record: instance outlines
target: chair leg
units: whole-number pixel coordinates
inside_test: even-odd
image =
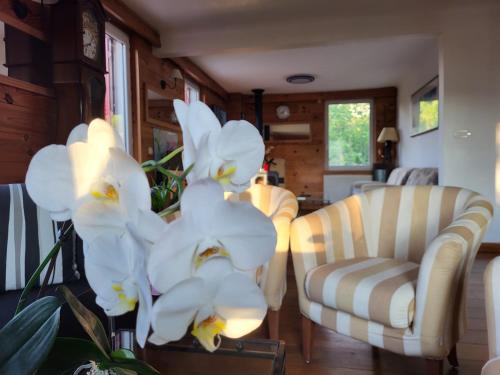
[[[455,368],[459,367],[458,357],[457,355],[456,344],[450,351],[447,358],[450,365]]]
[[[436,360],[426,359],[426,375],[442,375],[443,371],[443,360]]]
[[[309,319],[302,315],[302,352],[304,360],[308,365],[311,361],[311,354],[313,343],[313,337],[314,323]]]
[[[269,309],[267,315],[267,319],[269,338],[272,340],[279,340],[279,310],[275,311]]]

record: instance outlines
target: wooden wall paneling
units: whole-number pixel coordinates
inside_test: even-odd
[[[397,89],[392,87],[387,88],[315,93],[289,94],[263,94],[263,116],[265,124],[280,123],[309,123],[311,127],[311,142],[307,143],[301,142],[292,143],[266,142],[267,147],[273,147],[271,157],[286,159],[285,186],[297,195],[308,194],[318,198],[323,198],[323,176],[327,174],[355,174],[359,171],[333,171],[325,170],[325,134],[325,102],[333,100],[370,99],[374,102],[374,149],[376,153],[373,158],[375,162],[381,162],[378,152],[382,145],[376,144],[376,139],[384,126],[396,126],[397,110],[396,104]],[[253,123],[255,119],[254,99],[252,95],[229,94],[228,119],[239,119],[242,112],[247,120]],[[278,119],[276,115],[276,107],[284,103],[290,107],[290,117],[285,120]]]
[[[31,158],[39,149],[53,142],[55,137],[54,130],[54,125],[56,117],[55,106],[55,99],[53,91],[7,77],[0,76],[0,183],[6,183],[23,182]]]
[[[221,97],[224,101],[228,101],[228,93],[214,80],[200,68],[195,64],[187,57],[179,57],[170,59],[172,61],[186,74],[190,77],[197,83],[201,86],[208,88]]]
[[[46,42],[50,41],[48,29],[50,18],[50,7],[44,7],[39,4],[32,1],[25,1],[22,3],[28,7],[28,14],[26,18],[20,19],[17,17],[13,9],[12,0],[0,0],[0,21],[1,21],[26,33],[36,38]]]
[[[133,66],[132,73],[133,126],[134,132],[134,156],[141,162],[151,159],[153,156],[151,152],[153,147],[153,128],[157,127],[162,129],[162,125],[151,123],[147,121],[145,103],[145,87],[149,87],[155,91],[163,94],[169,98],[184,98],[184,86],[178,82],[174,90],[167,87],[162,90],[160,81],[168,78],[172,70],[175,66],[171,63],[158,58],[152,54],[151,45],[144,39],[136,35],[132,35],[130,42],[131,46],[131,55],[133,59],[131,66]],[[165,129],[172,130],[168,125]],[[180,126],[178,130],[180,137]]]

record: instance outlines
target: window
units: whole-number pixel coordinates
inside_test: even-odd
[[[345,101],[343,102],[330,102],[326,104],[327,140],[327,167],[331,169],[366,169],[371,168],[371,145],[372,103],[369,101]]]
[[[106,67],[107,73],[105,77],[106,83],[105,110],[105,119],[114,126],[122,138],[125,144],[126,149],[130,154],[132,141],[131,136],[130,94],[129,91],[130,74],[129,69],[129,45],[128,36],[123,32],[111,24],[106,23],[105,47],[106,51]]]
[[[200,90],[198,85],[197,85],[193,82],[186,79],[185,82],[185,100],[188,104],[193,102],[196,101],[200,100]]]

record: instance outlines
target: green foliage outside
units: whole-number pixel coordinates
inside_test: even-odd
[[[361,166],[365,166],[369,164],[370,141],[370,122],[371,104],[366,103],[343,103],[329,104],[328,109],[328,163],[329,167]]]
[[[438,99],[428,101],[419,101],[419,121],[420,129],[423,131],[429,130],[437,127],[438,123]]]

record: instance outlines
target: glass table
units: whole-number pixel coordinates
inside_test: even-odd
[[[283,375],[285,371],[285,345],[283,341],[278,341],[262,339],[231,339],[223,338],[220,348],[212,354],[208,352],[191,336],[187,335],[184,339],[161,346],[157,346],[149,344],[143,349],[137,347],[133,348],[139,358],[147,362],[163,374],[170,375],[186,374],[195,375],[219,374],[260,375]],[[118,331],[116,337],[116,347],[123,347],[131,349],[132,337],[130,331]]]

